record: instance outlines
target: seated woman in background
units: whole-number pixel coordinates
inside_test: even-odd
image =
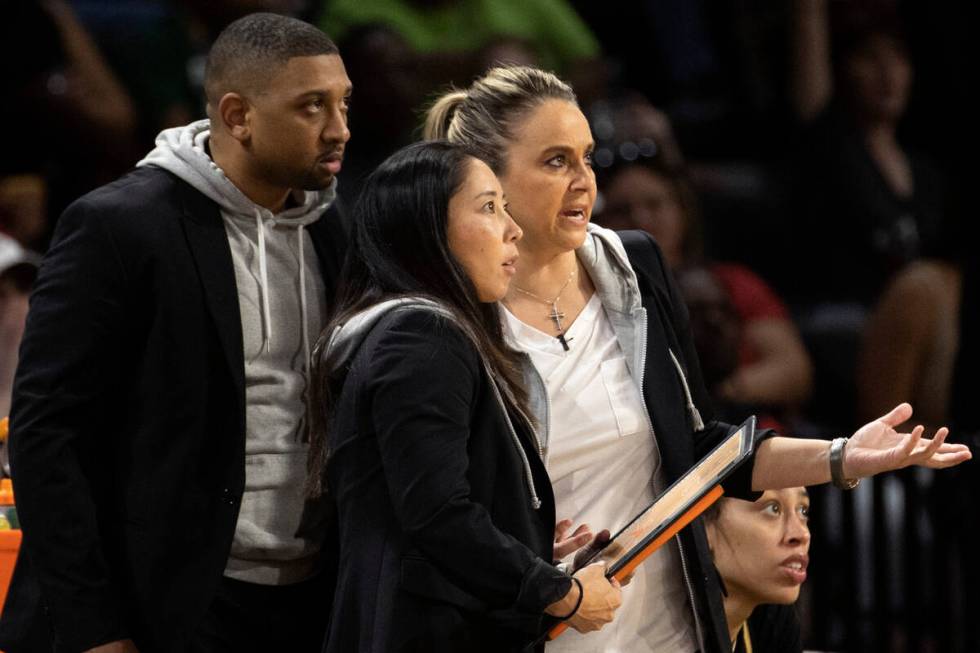
[[[661,247],[666,262],[675,273],[683,266],[703,265],[721,285],[741,326],[736,349],[736,365],[709,390],[724,404],[757,407],[776,418],[764,422],[766,426],[778,426],[791,421],[794,413],[810,396],[812,385],[812,364],[799,333],[784,303],[764,280],[743,264],[704,261],[702,230],[697,196],[682,169],[669,164],[659,155],[615,164],[600,176],[600,188],[604,202],[595,220],[603,226],[616,230],[639,229],[651,234]]]
[[[894,277],[871,314],[863,335],[857,375],[859,417],[863,417],[896,400],[915,402],[918,417],[932,430],[950,420],[949,408],[954,376],[954,367],[960,340],[959,328],[962,287],[962,274],[960,266],[952,262],[930,259],[911,263]]]
[[[354,231],[336,317],[321,336],[313,357],[311,475],[314,495],[325,491],[337,506],[340,549],[338,579],[325,651],[520,651],[542,631],[545,614],[566,619],[577,631],[595,630],[611,620],[620,600],[619,583],[606,581],[602,565],[589,565],[572,578],[552,565],[555,506],[548,475],[538,453],[537,436],[528,418],[527,396],[511,351],[504,345],[494,303],[507,293],[522,232],[507,213],[500,184],[487,166],[448,143],[426,143],[407,147],[386,160],[368,179],[353,218]]]
[[[734,653],[798,653],[802,650],[799,621],[793,605],[799,596],[801,585],[806,580],[810,541],[809,520],[810,500],[805,487],[768,490],[755,502],[723,497],[704,514],[710,548],[725,591],[724,606]]]

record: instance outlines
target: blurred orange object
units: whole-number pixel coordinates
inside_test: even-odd
[[[2,478],[0,481],[0,507],[5,506],[11,506],[15,504],[11,478]]]
[[[0,613],[5,601],[7,592],[20,546],[22,537],[21,529],[0,530]],[[9,478],[2,478],[0,482],[0,508],[14,505],[14,498],[13,489]],[[0,441],[6,438],[7,430],[7,421],[5,417],[0,423]]]
[[[18,552],[20,547],[22,536],[22,530],[8,530],[0,531],[0,613],[2,613],[3,605],[5,601],[9,584],[11,579]]]

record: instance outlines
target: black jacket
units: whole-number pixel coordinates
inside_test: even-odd
[[[743,628],[737,635],[733,653],[801,653],[802,649],[800,624],[795,605],[785,605],[763,604],[755,608]],[[751,645],[751,651],[746,645],[746,629],[748,633],[748,640]]]
[[[642,394],[654,426],[667,484],[673,483],[734,430],[733,426],[713,419],[710,399],[701,375],[697,355],[690,332],[688,312],[657,245],[648,234],[636,230],[619,233],[639,282],[642,305],[647,310],[646,375]],[[685,562],[684,573],[694,600],[702,632],[705,653],[728,653],[730,645],[720,586],[701,518],[680,532],[680,541]],[[726,496],[754,500],[761,494],[750,489],[754,461],[750,460],[734,472],[723,484]],[[704,423],[702,428],[697,430],[686,407],[685,382]],[[686,378],[680,377],[670,357],[670,350],[676,353]],[[756,445],[776,433],[770,430],[756,432]]]
[[[235,529],[244,480],[245,402],[242,332],[233,263],[218,205],[166,171],[144,166],[74,202],[61,217],[51,247],[41,267],[32,299],[13,396],[10,448],[18,510],[25,536],[0,627],[0,647],[9,653],[49,649],[75,651],[119,638],[132,637],[141,651],[175,651],[206,611],[225,567]],[[332,210],[309,228],[329,294],[335,287],[345,242],[338,215]]]
[[[380,320],[352,358],[339,398],[330,437],[331,458],[327,471],[328,488],[339,509],[340,569],[326,651],[338,653],[518,651],[541,631],[543,609],[569,591],[571,580],[551,565],[555,513],[550,483],[531,433],[515,419],[521,450],[510,435],[505,418],[474,347],[451,321],[429,312],[416,309],[391,312]],[[520,450],[528,460],[541,506],[535,511]]]

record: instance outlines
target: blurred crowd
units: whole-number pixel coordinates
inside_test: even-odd
[[[158,131],[203,117],[203,61],[213,37],[233,19],[257,10],[291,14],[319,26],[338,43],[354,86],[350,141],[338,190],[345,203],[355,202],[362,179],[393,150],[420,137],[419,125],[427,103],[449,84],[463,86],[493,63],[530,63],[555,70],[574,85],[596,137],[595,164],[600,193],[593,221],[612,228],[648,230],[661,245],[687,300],[703,369],[723,415],[754,413],[787,433],[833,437],[905,400],[915,405],[917,423],[953,426],[953,438],[970,443],[980,428],[969,407],[976,333],[976,265],[966,255],[967,170],[959,148],[966,125],[967,27],[951,3],[889,0],[794,0],[778,3],[714,0],[165,0],[10,0],[2,6],[0,60],[7,86],[0,111],[6,131],[0,165],[0,415],[5,414],[30,282],[58,215],[73,199],[125,172],[150,148]],[[964,595],[934,632],[914,632],[902,612],[941,598],[934,582],[917,597],[906,591],[875,642],[883,650],[956,650],[954,640],[971,641],[966,617],[975,605]],[[941,539],[961,541],[941,519],[952,519],[974,482],[969,466],[939,488],[931,477],[910,481],[925,503],[942,503],[939,524],[913,536],[912,545],[939,552]],[[808,638],[813,646],[858,646],[838,633],[822,631],[814,624]]]

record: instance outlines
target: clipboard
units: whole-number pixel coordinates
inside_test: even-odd
[[[648,557],[709,507],[723,495],[722,481],[749,458],[754,446],[756,418],[752,415],[693,467],[669,487],[651,504],[611,537],[607,545],[582,565],[605,561],[607,565],[606,577],[623,581]],[[568,628],[568,623],[562,622],[553,626],[547,633],[547,640],[553,640]]]

